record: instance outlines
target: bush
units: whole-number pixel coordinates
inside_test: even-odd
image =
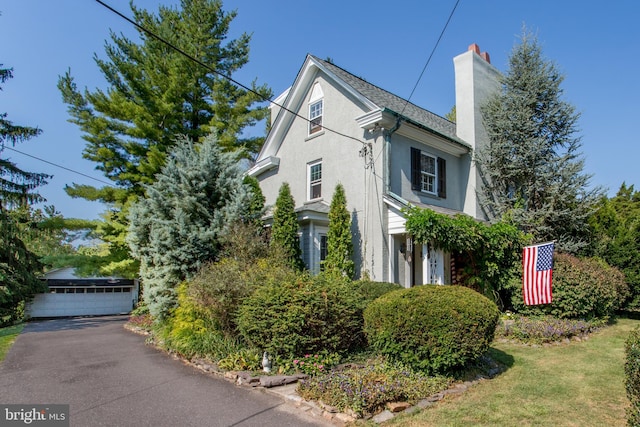
[[[353,285],[356,291],[360,294],[363,299],[364,308],[371,302],[383,295],[389,292],[403,288],[399,284],[384,282],[379,282],[363,279],[362,280],[354,281]]]
[[[178,306],[164,321],[156,325],[156,334],[164,347],[188,358],[203,357],[212,360],[218,360],[242,349],[242,344],[235,339],[224,335],[216,322],[207,313],[202,307],[187,295],[187,286],[184,282],[177,289]]]
[[[363,367],[358,367],[335,371],[299,382],[298,391],[301,397],[310,400],[319,400],[342,411],[350,409],[360,416],[368,414],[373,414],[382,409],[387,402],[404,401],[412,403],[446,389],[451,381],[445,377],[429,377],[422,373],[414,372],[410,369],[399,364],[387,363],[382,361]]]
[[[551,316],[544,316],[528,317],[515,315],[503,320],[496,330],[496,335],[515,340],[527,343],[534,343],[538,344],[554,342],[578,336],[583,336],[603,326],[605,321],[597,320],[588,321],[576,319],[561,319]]]
[[[553,299],[551,304],[539,306],[525,306],[523,300],[521,291],[513,293],[513,307],[516,312],[529,315],[541,315],[545,314],[560,318],[581,319],[606,319],[612,316],[623,304],[630,294],[623,274],[618,269],[609,266],[601,260],[590,258],[581,259],[567,254],[558,253],[554,257],[554,264],[552,288]],[[513,286],[521,289],[522,285],[518,280]]]
[[[424,285],[417,287],[390,292],[374,301],[364,310],[365,332],[371,346],[383,354],[428,373],[449,371],[477,358],[486,351],[493,338],[499,315],[499,311],[494,303],[474,290],[459,286]]]
[[[296,277],[283,280],[269,279],[250,296],[244,300],[239,310],[237,320],[238,330],[248,343],[271,354],[292,358],[302,354],[328,352],[342,353],[356,348],[363,343],[361,303],[357,294],[353,292],[348,280],[336,276],[320,275],[312,277],[305,273],[300,273]]]
[[[640,426],[640,328],[635,328],[630,334],[625,344],[625,352],[626,356],[625,369],[625,383],[627,395],[631,405],[627,410],[627,418],[629,426]]]
[[[233,229],[234,237],[223,241],[224,245],[221,251],[224,257],[217,262],[205,265],[187,284],[186,291],[189,297],[199,308],[199,314],[205,317],[227,336],[237,336],[235,321],[237,311],[242,301],[254,292],[257,287],[268,281],[285,281],[295,276],[295,272],[286,266],[284,255],[276,248],[270,250],[266,239],[260,231],[250,225],[235,224]]]

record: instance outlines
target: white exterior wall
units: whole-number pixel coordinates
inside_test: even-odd
[[[456,104],[457,136],[467,142],[476,150],[489,142],[487,134],[483,125],[481,107],[499,87],[499,71],[474,51],[469,49],[468,51],[454,58],[456,95]],[[486,219],[478,201],[477,194],[481,180],[473,162],[469,159],[469,173],[465,191],[464,212],[476,218]]]
[[[364,105],[342,88],[331,83],[324,74],[318,71],[301,102],[291,109],[303,117],[308,117],[308,102],[313,86],[317,82],[321,85],[323,93],[323,126],[354,138],[347,138],[325,129],[309,137],[308,122],[298,118],[293,120],[285,133],[285,138],[275,156],[280,159],[279,166],[257,176],[268,206],[275,204],[281,184],[288,181],[297,208],[301,207],[308,199],[307,164],[322,159],[322,200],[328,205],[331,201],[336,185],[340,183],[344,186],[347,202],[347,208],[351,214],[354,239],[354,259],[358,276],[365,270],[375,280],[387,280],[383,273],[388,267],[388,261],[382,262],[383,251],[388,250],[388,242],[383,228],[382,175],[382,151],[383,142],[382,133],[372,134],[360,128],[355,119],[368,111]],[[367,159],[377,159],[376,163],[365,168],[365,159],[359,155],[365,141],[370,142],[373,153]]]

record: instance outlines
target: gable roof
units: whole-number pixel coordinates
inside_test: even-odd
[[[439,133],[448,138],[459,141],[456,135],[456,124],[423,108],[419,107],[412,103],[377,86],[372,84],[361,78],[354,75],[340,67],[330,62],[325,61],[313,55],[308,56],[321,64],[365,97],[381,108],[389,111],[405,118],[417,124],[431,129]]]
[[[256,175],[276,165],[274,161],[268,160],[274,158],[292,121],[296,118],[297,114],[291,114],[301,103],[312,82],[317,69],[322,71],[355,97],[373,112],[383,112],[394,117],[402,119],[418,127],[445,138],[458,154],[468,152],[472,147],[456,136],[456,124],[423,108],[417,106],[396,95],[378,87],[332,63],[321,59],[313,55],[308,54],[291,87],[287,91],[277,98],[279,110],[262,148],[256,160],[256,165],[248,171],[248,175]]]

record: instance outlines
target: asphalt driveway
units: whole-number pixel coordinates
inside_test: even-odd
[[[328,425],[322,420],[311,418],[279,397],[257,389],[240,388],[216,376],[206,374],[169,357],[164,353],[144,344],[145,338],[123,329],[126,316],[62,319],[33,322],[27,324],[0,366],[0,404],[69,404],[71,426],[256,426],[267,427]]]

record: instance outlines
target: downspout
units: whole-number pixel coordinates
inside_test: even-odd
[[[390,168],[391,164],[390,153],[391,137],[394,132],[397,131],[400,126],[401,122],[401,117],[398,115],[395,125],[390,129],[384,133],[384,157],[385,159],[383,167],[384,177],[384,186],[383,195],[388,195],[390,192]]]
[[[401,121],[401,117],[397,116],[396,124],[390,129],[384,132],[384,149],[383,176],[384,181],[383,186],[383,196],[387,195],[391,192],[390,183],[390,176],[391,162],[390,153],[391,137],[393,133],[397,131],[400,126]],[[388,228],[383,232],[385,233],[386,249],[386,256],[382,257],[387,259],[383,262],[387,264],[386,270],[387,280],[392,283],[390,259],[391,255],[389,252],[390,248],[389,243]],[[386,224],[385,228],[388,227],[388,223],[385,219]]]

